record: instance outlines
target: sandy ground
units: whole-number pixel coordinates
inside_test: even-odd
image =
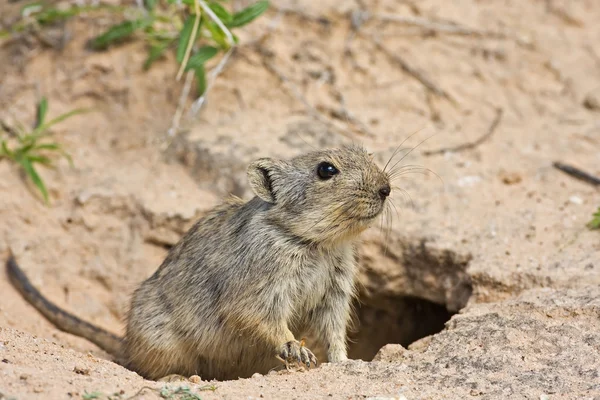
[[[283,1],[239,34],[242,44],[217,80],[200,115],[182,120],[181,132],[166,150],[167,136],[182,88],[172,56],[143,72],[144,44],[137,40],[98,54],[85,49],[85,41],[114,21],[111,16],[77,18],[35,36],[30,35],[0,42],[0,67],[0,119],[32,124],[37,96],[48,96],[51,117],[78,107],[91,107],[96,111],[69,119],[54,130],[54,136],[73,156],[74,168],[64,160],[41,172],[48,185],[52,202],[47,208],[14,164],[0,160],[0,253],[5,257],[10,246],[35,284],[58,305],[112,331],[123,333],[123,318],[131,291],[158,267],[167,250],[201,214],[230,192],[249,199],[244,170],[249,160],[264,156],[292,156],[312,148],[359,142],[375,153],[382,166],[405,138],[407,151],[418,145],[401,163],[426,167],[436,174],[400,176],[392,198],[399,213],[391,213],[391,233],[374,227],[361,242],[361,305],[350,353],[356,360],[300,373],[280,372],[232,382],[149,382],[110,361],[110,357],[86,341],[58,331],[30,307],[0,274],[0,398],[185,398],[182,385],[204,398],[536,398],[600,399],[600,235],[584,227],[600,204],[600,190],[553,169],[552,162],[563,161],[600,176],[600,6],[595,0],[563,1],[367,1],[363,2],[323,0],[317,4],[309,1]],[[8,23],[20,4],[1,3],[0,23]],[[475,142],[473,148],[438,153],[434,151]],[[387,345],[371,363],[371,359],[385,343],[411,344],[409,349]],[[57,38],[66,38],[63,46],[47,46]]]

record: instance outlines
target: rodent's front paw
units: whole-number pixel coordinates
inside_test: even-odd
[[[293,340],[286,343],[281,346],[279,354],[279,358],[283,360],[288,368],[290,364],[295,363],[305,366],[309,368],[312,366],[317,366],[318,362],[317,359],[311,350],[304,346],[304,340],[300,341]]]

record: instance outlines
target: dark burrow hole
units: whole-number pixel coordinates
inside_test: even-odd
[[[395,298],[379,299],[386,304],[379,307],[372,305],[356,305],[356,313],[357,325],[349,334],[349,358],[370,361],[384,345],[393,343],[407,347],[412,343],[422,338],[442,331],[445,323],[449,320],[454,313],[447,310],[446,306],[437,304],[428,300],[416,297],[407,296]]]
[[[355,320],[354,327],[349,333],[349,358],[370,361],[382,347],[388,344],[399,344],[405,347],[418,340],[442,331],[446,322],[466,305],[472,293],[471,277],[465,272],[471,257],[445,249],[439,249],[423,240],[406,240],[398,237],[384,249],[381,243],[376,237],[373,241],[366,241],[360,252],[361,277],[359,297],[355,305]]]

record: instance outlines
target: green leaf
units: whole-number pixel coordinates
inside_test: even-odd
[[[158,0],[144,0],[145,7],[150,11],[153,11],[156,5],[157,1]]]
[[[589,229],[600,229],[600,207],[599,207],[597,212],[593,214],[593,218],[587,225]]]
[[[17,158],[26,155],[35,145],[35,143],[31,140],[29,140],[27,144],[20,148],[16,149],[14,153]]]
[[[171,42],[162,44],[159,45],[151,46],[149,53],[149,54],[143,65],[144,70],[148,70],[152,64],[162,56],[167,48],[169,47],[170,43]]]
[[[14,153],[9,149],[8,148],[6,141],[2,141],[1,147],[2,151],[1,155],[5,156],[9,158],[14,159]]]
[[[34,148],[36,150],[50,150],[59,152],[69,163],[69,164],[72,168],[74,165],[73,161],[71,157],[59,144],[55,143],[44,143],[46,144],[35,145]]]
[[[191,36],[193,29],[193,27],[196,17],[195,15],[190,15],[186,20],[182,29],[180,33],[176,54],[177,63],[182,64]],[[200,21],[197,32],[197,35],[200,31]]]
[[[126,21],[120,24],[115,25],[110,28],[104,33],[91,40],[90,44],[93,49],[98,50],[104,50],[110,45],[131,36],[134,32],[140,29],[143,29],[152,24],[152,18],[144,18],[131,21]]]
[[[47,143],[43,144],[36,145],[33,147],[37,150],[59,150],[62,148],[56,143]]]
[[[200,64],[195,70],[195,74],[197,82],[197,95],[199,96],[203,95],[206,89],[206,84],[205,69],[203,64]]]
[[[212,39],[218,44],[220,48],[227,50],[230,46],[223,32],[214,21],[209,21],[206,25],[208,29],[211,34]]]
[[[101,392],[94,392],[88,393],[86,390],[84,394],[83,393],[82,399],[87,400],[91,400],[99,398],[103,395]]]
[[[48,104],[47,99],[43,96],[38,105],[37,114],[36,128],[37,128],[43,124],[45,120],[46,112],[47,114]]]
[[[30,178],[34,184],[38,187],[43,197],[46,204],[48,204],[49,200],[48,193],[44,183],[33,166],[31,162],[28,158],[22,158],[18,160],[25,172]]]
[[[268,9],[269,5],[269,1],[265,0],[262,0],[238,12],[233,15],[233,20],[226,25],[229,27],[239,27],[247,24],[262,14]]]
[[[39,163],[45,165],[51,165],[52,162],[51,161],[49,157],[41,155],[30,155],[27,157],[32,164],[35,163]]]
[[[37,136],[41,134],[52,126],[65,120],[75,115],[84,113],[90,111],[86,109],[76,109],[69,112],[63,114],[55,118],[49,122],[42,125],[38,127],[32,132],[32,136]]]
[[[34,17],[38,23],[42,25],[49,24],[75,16],[81,12],[81,8],[75,6],[69,8],[65,10],[61,10],[56,8],[51,8],[41,11],[38,13],[34,14]]]
[[[221,21],[225,24],[229,23],[233,21],[233,17],[224,7],[219,4],[214,2],[210,2],[208,5],[209,7]]]
[[[31,15],[40,11],[43,9],[43,4],[40,2],[33,2],[22,7],[21,12],[21,16],[24,17]]]
[[[197,51],[194,55],[189,58],[186,68],[186,71],[190,69],[195,69],[203,65],[207,61],[212,58],[218,53],[218,49],[212,46],[204,46]]]

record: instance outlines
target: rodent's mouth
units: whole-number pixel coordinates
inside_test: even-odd
[[[369,215],[368,216],[360,217],[359,220],[364,221],[370,221],[374,219],[380,215],[383,209],[383,208],[376,212]]]

